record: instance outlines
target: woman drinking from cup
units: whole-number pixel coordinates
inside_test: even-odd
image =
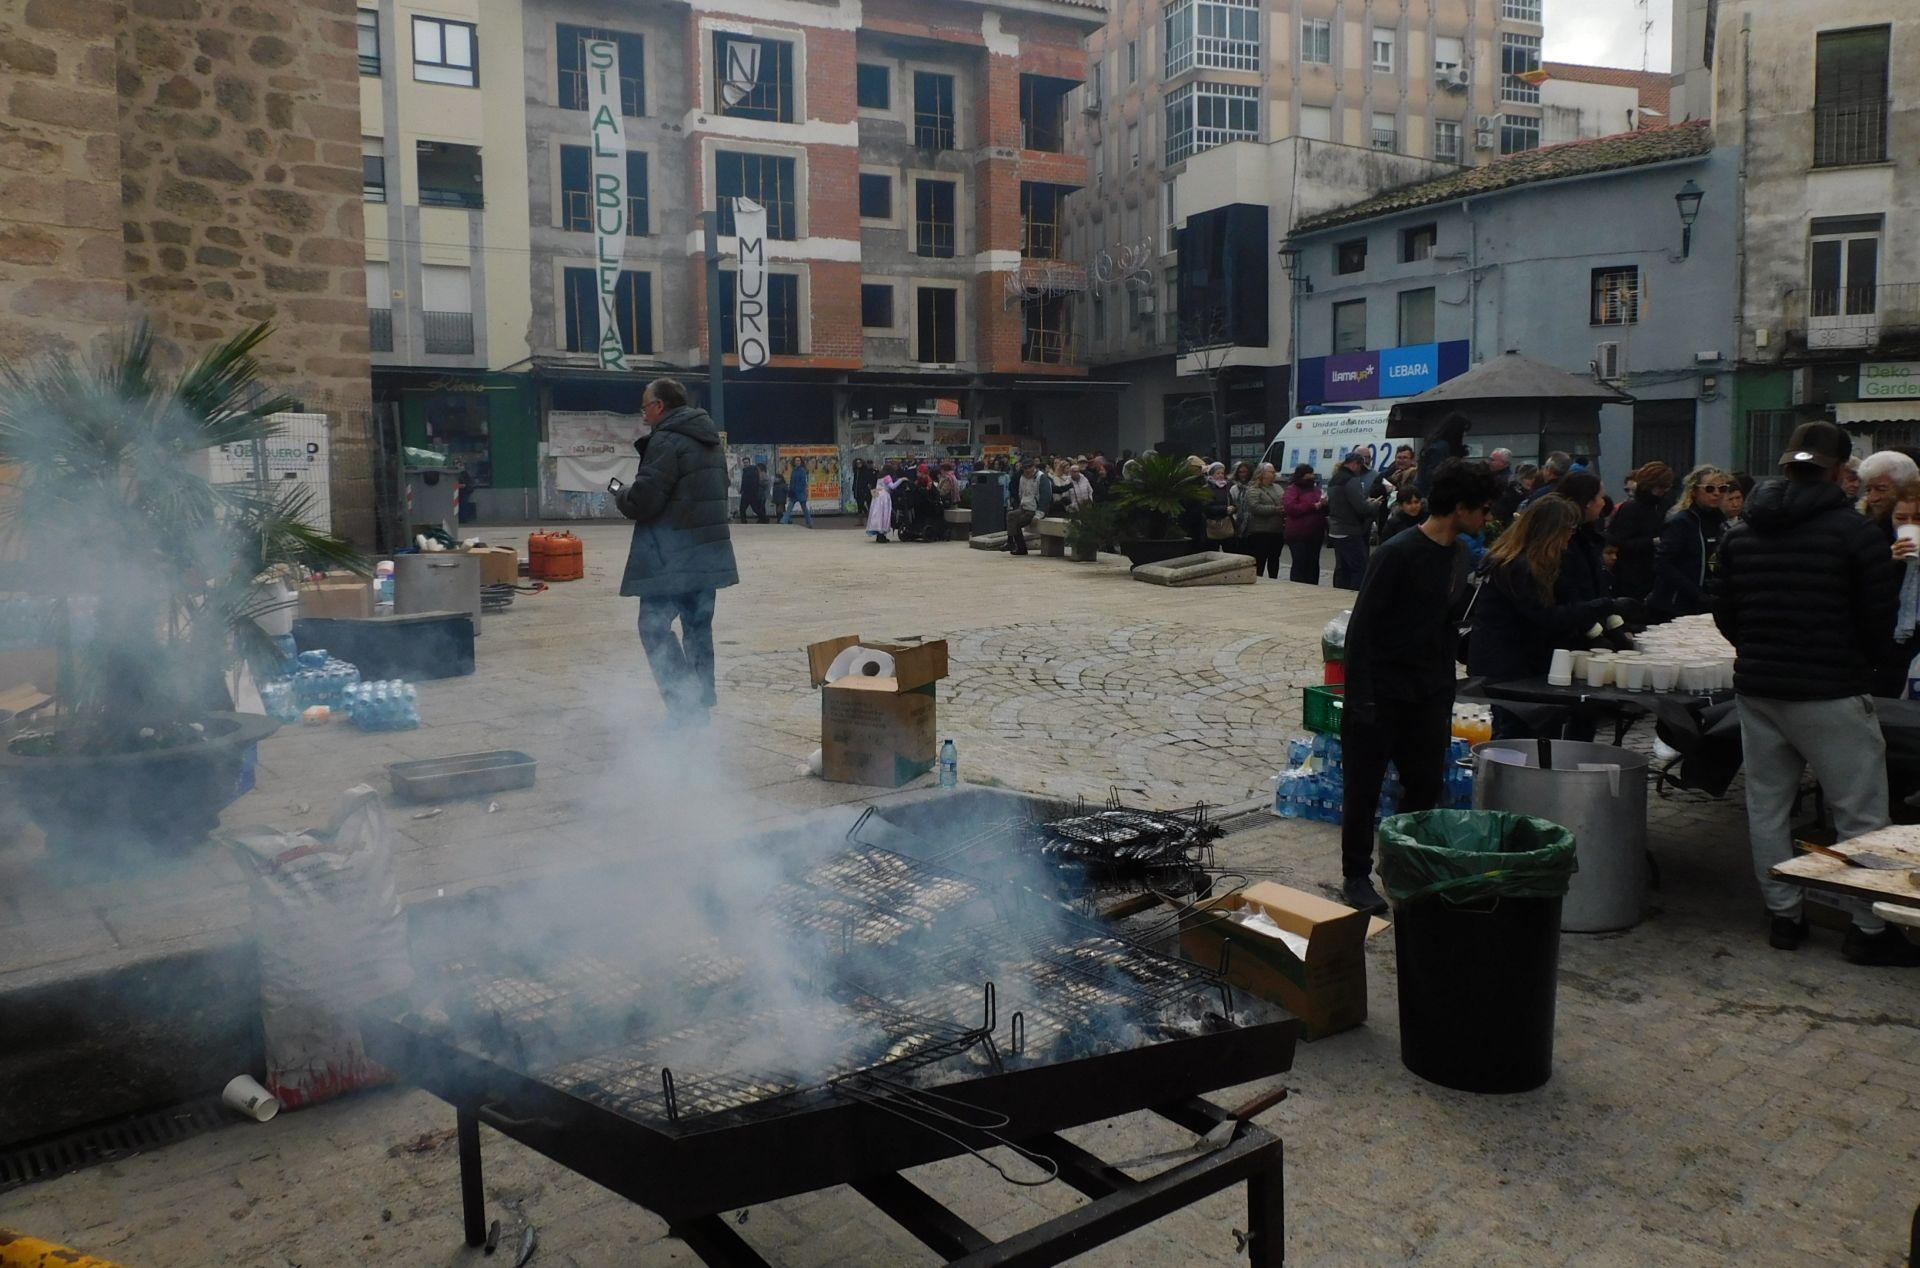
[[[1902,483],[1891,497],[1890,524],[1894,537],[1890,551],[1902,578],[1892,642],[1883,656],[1877,678],[1875,695],[1897,699],[1908,697],[1914,658],[1920,654],[1920,478]]]

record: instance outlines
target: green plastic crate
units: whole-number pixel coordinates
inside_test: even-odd
[[[1338,736],[1341,731],[1343,700],[1343,685],[1312,685],[1303,688],[1303,726],[1316,733]]]

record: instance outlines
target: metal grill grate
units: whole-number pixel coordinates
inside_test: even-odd
[[[226,1125],[232,1120],[224,1114],[218,1098],[209,1098],[84,1128],[80,1131],[29,1144],[0,1154],[0,1193],[168,1145]]]

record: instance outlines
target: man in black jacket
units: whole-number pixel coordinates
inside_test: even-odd
[[[1796,950],[1807,934],[1800,887],[1769,877],[1770,868],[1793,857],[1789,819],[1802,774],[1810,764],[1825,793],[1841,840],[1862,836],[1889,824],[1885,747],[1870,694],[1875,666],[1892,631],[1898,596],[1896,574],[1882,533],[1853,509],[1838,482],[1851,447],[1848,436],[1832,422],[1809,422],[1797,428],[1780,463],[1786,478],[1757,486],[1741,521],[1724,538],[1714,604],[1715,623],[1736,649],[1735,681],[1746,771],[1750,839],[1754,865],[1770,915],[1770,943],[1780,950]],[[1920,950],[1863,908],[1856,910],[1841,953],[1860,964],[1920,964]]]
[[[652,381],[643,392],[642,415],[653,431],[635,446],[642,453],[639,471],[616,497],[620,511],[636,523],[620,594],[640,598],[639,637],[673,725],[702,725],[716,701],[712,625],[717,590],[738,583],[738,573],[729,535],[727,507],[728,481],[724,448],[712,418],[690,405],[683,385],[665,378]],[[677,617],[681,628],[678,638],[672,628]]]
[[[1468,556],[1458,537],[1483,530],[1498,487],[1486,465],[1452,460],[1435,470],[1425,520],[1418,528],[1400,534],[1373,552],[1352,611],[1345,646],[1346,681],[1342,725],[1343,796],[1342,829],[1343,896],[1348,905],[1364,911],[1384,910],[1386,904],[1370,881],[1376,812],[1387,765],[1395,763],[1404,792],[1397,808],[1403,813],[1437,807],[1443,790],[1456,676],[1457,608],[1465,586]]]
[[[743,464],[741,475],[739,519],[744,524],[750,511],[757,517],[757,522],[763,525],[769,523],[765,500],[765,488],[764,471],[756,462],[748,461]]]

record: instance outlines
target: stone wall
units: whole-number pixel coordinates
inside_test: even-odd
[[[358,541],[371,542],[374,503],[370,461],[370,388],[360,176],[360,124],[353,0],[125,0],[115,38],[126,290],[134,310],[149,316],[164,337],[191,350],[264,319],[277,328],[262,357],[274,381],[333,418],[330,447],[335,530]],[[82,0],[53,0],[64,11],[80,6]]]

